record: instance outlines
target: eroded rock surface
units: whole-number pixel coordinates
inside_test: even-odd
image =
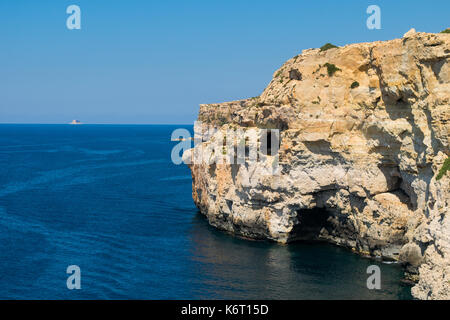
[[[403,38],[382,42],[353,44],[324,51],[310,49],[291,59],[275,72],[273,79],[260,97],[240,101],[200,106],[199,120],[219,129],[218,135],[228,129],[271,128],[280,130],[279,175],[268,174],[266,168],[273,159],[268,155],[266,162],[239,165],[202,163],[190,165],[193,178],[193,199],[212,225],[240,236],[258,239],[269,239],[284,243],[301,239],[321,240],[347,247],[359,253],[385,259],[402,261],[407,265],[409,277],[417,283],[411,292],[419,299],[450,299],[450,256],[449,173],[437,182],[436,175],[449,155],[450,81],[450,35],[410,31]],[[193,150],[207,153],[214,135]]]

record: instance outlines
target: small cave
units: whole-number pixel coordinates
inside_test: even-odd
[[[272,156],[277,155],[280,147],[281,142],[280,139],[279,132],[270,130],[267,130],[266,134],[263,133],[261,137],[261,150],[262,154]],[[277,148],[273,149],[274,145]]]
[[[302,79],[302,74],[296,69],[291,69],[289,72],[289,76],[290,80],[296,80],[301,81]]]
[[[404,97],[401,97],[397,99],[396,102],[398,104],[402,105],[406,105],[407,103],[407,102]]]
[[[245,137],[244,144],[244,156],[247,160],[249,158],[250,154],[249,141],[249,137]]]
[[[297,210],[297,215],[298,223],[294,227],[290,235],[290,241],[317,241],[321,240],[321,234],[323,227],[327,230],[331,230],[333,226],[332,225],[330,217],[334,216],[333,214],[325,209],[319,208],[314,208],[312,209],[305,209]]]
[[[348,246],[348,243],[356,241],[355,236],[357,232],[354,225],[347,215],[340,213],[337,211],[317,207],[312,209],[301,209],[296,211],[298,221],[291,231],[288,241],[291,242],[299,242],[303,241],[308,242],[319,242],[338,243],[342,246]]]

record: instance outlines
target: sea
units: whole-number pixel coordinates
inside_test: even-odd
[[[345,249],[324,243],[298,243],[282,245],[266,241],[251,241],[240,239],[211,227],[192,201],[192,182],[189,169],[184,165],[175,165],[171,159],[172,148],[179,142],[170,141],[174,129],[185,128],[192,132],[192,125],[54,125],[2,124],[0,128],[0,299],[258,299],[383,299],[396,300],[411,299],[410,287],[402,281],[404,272],[401,266],[363,258]],[[381,289],[369,290],[367,268],[372,265],[380,266]]]

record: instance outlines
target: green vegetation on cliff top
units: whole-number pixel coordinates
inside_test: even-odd
[[[324,51],[334,48],[338,48],[338,47],[330,43],[327,43],[321,47],[320,50],[321,52]]]

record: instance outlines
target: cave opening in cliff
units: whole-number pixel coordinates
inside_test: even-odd
[[[261,150],[262,154],[272,156],[277,155],[280,145],[280,135],[278,130],[264,130],[261,137]]]
[[[245,137],[244,144],[244,156],[246,159],[249,158],[250,154],[249,139],[249,137]]]
[[[305,209],[297,210],[297,215],[298,223],[294,227],[290,235],[290,241],[317,241],[324,240],[322,236],[324,232],[328,233],[328,231],[332,229],[331,218],[334,216],[333,213],[322,208],[314,208],[312,209]]]

